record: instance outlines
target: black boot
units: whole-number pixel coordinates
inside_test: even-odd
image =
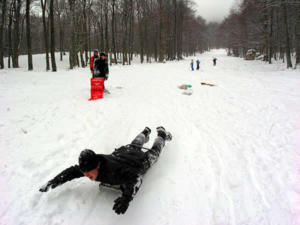
[[[146,137],[150,135],[151,131],[152,130],[148,127],[145,127],[143,131],[142,132]]]
[[[148,142],[150,133],[151,133],[151,129],[149,127],[145,127],[143,131],[140,133],[143,133],[144,134],[146,138],[146,142]]]
[[[172,140],[172,136],[171,133],[166,131],[164,127],[160,126],[161,127],[157,127],[157,130],[158,136],[162,137],[165,141],[170,141]]]

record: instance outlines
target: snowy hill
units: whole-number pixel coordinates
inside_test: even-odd
[[[280,63],[269,65],[259,61],[245,61],[239,58],[228,57],[222,49],[196,56],[201,60],[201,71],[189,71],[190,58],[179,62],[157,63],[110,67],[110,77],[106,85],[112,93],[97,101],[89,102],[89,68],[68,70],[68,60],[58,63],[59,72],[44,72],[44,56],[38,55],[34,57],[34,72],[26,71],[26,57],[20,57],[22,69],[0,70],[0,225],[76,224],[160,225],[300,225],[300,158],[299,154],[300,140],[300,70],[285,70],[285,64]],[[38,188],[64,169],[77,163],[80,151],[88,147],[98,153],[110,153],[117,147],[127,144],[147,125],[152,129],[150,140],[145,146],[150,147],[156,135],[155,128],[161,124],[173,133],[173,141],[166,145],[157,163],[147,173],[139,192],[131,203],[125,215],[116,215],[112,209],[114,200],[120,194],[107,190],[99,191],[98,184],[86,178],[75,180],[46,193],[39,193]],[[189,96],[182,94],[183,90],[177,89],[180,84],[192,84],[193,94]],[[212,57],[218,57],[216,68],[212,64]],[[201,82],[212,83],[214,87],[201,85]]]

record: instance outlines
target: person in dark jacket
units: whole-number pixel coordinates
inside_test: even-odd
[[[155,140],[151,149],[147,149],[147,151],[142,151],[144,144],[148,142],[151,131],[147,126],[129,145],[123,146],[117,149],[111,154],[107,155],[101,154],[96,154],[94,151],[87,149],[81,152],[79,158],[79,165],[75,165],[68,168],[63,171],[56,176],[39,189],[40,192],[47,192],[50,188],[54,189],[58,186],[74,179],[86,176],[92,180],[100,182],[100,185],[117,188],[122,192],[121,196],[117,198],[114,202],[113,210],[118,214],[125,214],[130,202],[138,191],[141,184],[143,176],[147,171],[157,160],[165,144],[165,141],[171,141],[172,137],[171,133],[166,131],[164,127],[157,127],[157,133],[158,135]]]
[[[193,70],[194,72],[194,63],[193,59],[192,59],[190,64],[192,72]]]
[[[95,57],[94,64],[94,72],[93,77],[96,78],[104,78],[106,81],[108,78],[109,70],[107,60],[107,56],[104,52],[100,53],[100,57],[96,58]]]
[[[200,68],[200,60],[198,58],[196,61],[196,69],[199,70]]]
[[[213,58],[213,65],[216,66],[217,58]]]
[[[109,70],[107,60],[107,56],[104,52],[100,53],[100,57],[96,58],[94,61],[94,69],[93,78],[104,78],[104,80],[107,80],[108,78]],[[106,93],[111,93],[105,88],[105,84],[103,84],[105,94]]]

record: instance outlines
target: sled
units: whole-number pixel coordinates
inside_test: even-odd
[[[111,185],[103,183],[101,183],[99,184],[99,188],[100,192],[102,190],[108,190],[116,192],[121,192],[120,185]]]
[[[192,85],[190,84],[183,84],[179,86],[178,87],[178,88],[184,90],[182,93],[184,95],[192,95],[193,94]]]
[[[193,90],[192,89],[188,89],[182,92],[183,95],[188,95],[189,96],[193,94]]]
[[[183,84],[177,87],[180,89],[187,90],[188,88],[192,88],[192,85],[188,84]]]
[[[91,78],[91,91],[90,89],[91,95],[91,99],[90,97],[89,101],[100,99],[103,98],[104,88],[104,78]]]

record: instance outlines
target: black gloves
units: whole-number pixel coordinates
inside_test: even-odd
[[[51,186],[52,190],[53,189],[58,186],[57,184],[53,183],[50,181],[48,182],[39,189],[40,192],[47,192]]]
[[[123,196],[118,198],[114,201],[115,203],[113,207],[113,210],[118,214],[124,214],[126,211],[129,205],[130,200],[127,198]]]

